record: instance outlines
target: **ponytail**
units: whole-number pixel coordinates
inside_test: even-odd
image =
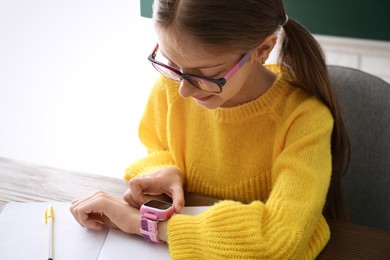
[[[301,25],[290,18],[283,26],[284,30],[284,36],[280,52],[279,62],[285,65],[283,68],[288,81],[294,85],[304,89],[309,93],[315,96],[328,106],[334,118],[334,125],[331,142],[332,162],[332,174],[330,186],[327,196],[326,203],[324,210],[324,215],[331,218],[346,220],[347,218],[342,197],[341,184],[341,180],[347,169],[350,156],[350,145],[348,136],[345,125],[341,116],[340,107],[330,81],[324,55],[319,44],[309,32]]]

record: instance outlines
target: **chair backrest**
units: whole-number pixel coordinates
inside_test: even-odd
[[[351,143],[351,161],[347,172],[342,181],[342,186],[348,213],[352,223],[381,228],[390,230],[390,84],[375,76],[355,69],[328,65],[330,78],[339,100]]]

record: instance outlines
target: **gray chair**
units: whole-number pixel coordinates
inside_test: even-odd
[[[355,69],[329,65],[328,69],[331,80],[339,100],[351,143],[351,159],[347,173],[342,180],[342,187],[349,216],[352,223],[380,228],[390,230],[390,84],[375,76]]]

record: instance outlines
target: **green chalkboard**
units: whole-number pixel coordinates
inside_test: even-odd
[[[390,41],[390,0],[285,0],[286,11],[290,17],[298,21],[302,24],[310,31],[317,34],[339,36],[377,40]],[[152,6],[153,0],[141,0],[141,15],[150,18],[152,15]]]
[[[286,11],[288,15],[301,23],[312,32],[318,34],[340,36],[390,41],[390,0],[285,0]]]
[[[149,18],[152,18],[152,10],[153,0],[140,0],[141,16]]]

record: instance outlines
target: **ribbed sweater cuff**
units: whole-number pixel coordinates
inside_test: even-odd
[[[217,259],[228,256],[235,258],[250,258],[259,253],[259,244],[252,242],[262,234],[259,230],[247,227],[259,226],[262,218],[259,208],[256,207],[262,203],[254,203],[253,206],[243,206],[240,202],[224,201],[214,205],[212,208],[196,216],[176,215],[168,222],[168,241],[171,255],[173,259]],[[247,247],[242,247],[243,243]]]
[[[204,220],[203,214],[195,216],[191,216],[176,214],[178,215],[174,215],[168,223],[168,235],[170,252],[172,259],[193,259],[195,254],[200,259],[204,259],[207,255],[199,256],[204,254],[205,241],[203,241],[201,234],[201,224]]]

